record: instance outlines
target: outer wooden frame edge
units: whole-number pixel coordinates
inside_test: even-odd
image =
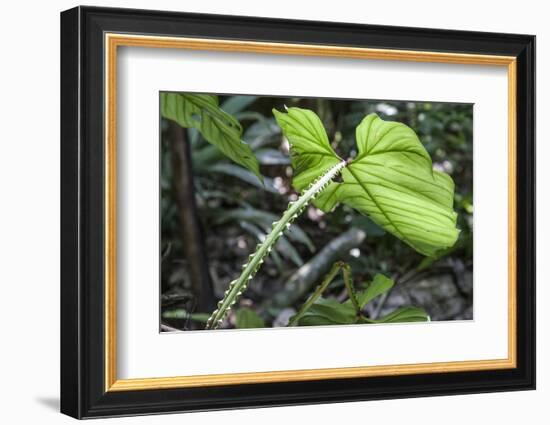
[[[74,417],[82,417],[81,401],[83,397],[81,392],[82,384],[80,373],[81,366],[80,321],[80,298],[80,232],[79,219],[80,211],[79,186],[80,166],[79,154],[80,140],[80,38],[79,15],[78,10],[73,9],[62,14],[61,19],[61,121],[61,179],[60,183],[61,197],[61,309],[61,349],[60,366],[61,372],[60,381],[61,393],[60,410]]]

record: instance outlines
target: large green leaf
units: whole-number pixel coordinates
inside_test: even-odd
[[[356,158],[348,160],[348,164],[341,172],[343,183],[332,182],[317,199],[316,205],[325,211],[330,211],[340,202],[345,204],[368,216],[377,224],[426,256],[436,255],[439,250],[453,246],[457,240],[456,215],[453,209],[454,183],[448,175],[432,169],[432,160],[413,130],[401,123],[381,120],[375,113],[365,117],[356,130],[356,139],[358,154]],[[335,163],[341,160],[331,147],[321,121],[312,111],[290,108],[286,114],[274,111],[275,116],[291,146],[292,162],[295,173],[293,183],[297,190],[302,190],[321,173]]]
[[[218,97],[213,95],[178,93],[161,93],[161,115],[165,118],[177,122],[181,127],[197,129],[208,142],[214,145],[226,156],[238,164],[250,170],[261,180],[261,175],[259,171],[259,164],[250,146],[241,140],[242,128],[239,122],[232,116],[220,109]]]

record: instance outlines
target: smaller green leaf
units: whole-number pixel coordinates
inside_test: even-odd
[[[385,293],[391,289],[394,285],[394,281],[391,279],[381,274],[376,274],[372,282],[368,285],[367,289],[358,292],[357,297],[360,307],[363,308],[364,306],[375,298]]]
[[[404,307],[398,309],[387,315],[381,318],[375,320],[371,319],[365,319],[367,323],[390,323],[413,322],[419,322],[428,321],[429,317],[427,313],[423,309],[416,307]]]
[[[161,93],[161,116],[171,120],[185,128],[196,128],[208,142],[214,145],[226,156],[238,164],[248,169],[261,180],[263,179],[259,171],[259,164],[250,146],[241,140],[243,130],[238,120],[220,108],[218,97],[213,95],[182,93]]]
[[[245,307],[238,310],[236,316],[236,327],[240,329],[255,328],[263,328],[266,326],[264,320],[253,310],[249,308]]]

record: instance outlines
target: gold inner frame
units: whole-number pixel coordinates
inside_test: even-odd
[[[437,52],[295,44],[209,39],[185,38],[105,33],[105,135],[105,281],[105,391],[122,391],[278,382],[415,374],[420,373],[438,373],[516,368],[516,249],[516,83],[516,58],[512,56],[502,56]],[[117,379],[116,366],[117,359],[116,290],[116,207],[116,149],[117,49],[121,46],[238,52],[385,60],[502,66],[507,67],[508,77],[508,357],[503,359],[445,362],[298,370],[167,377],[160,378]]]

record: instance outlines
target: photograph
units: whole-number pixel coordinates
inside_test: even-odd
[[[160,136],[160,247],[160,332],[347,325],[381,325],[410,322],[473,320],[473,242],[474,220],[473,183],[473,104],[434,102],[422,100],[359,99],[182,92],[159,92]]]

